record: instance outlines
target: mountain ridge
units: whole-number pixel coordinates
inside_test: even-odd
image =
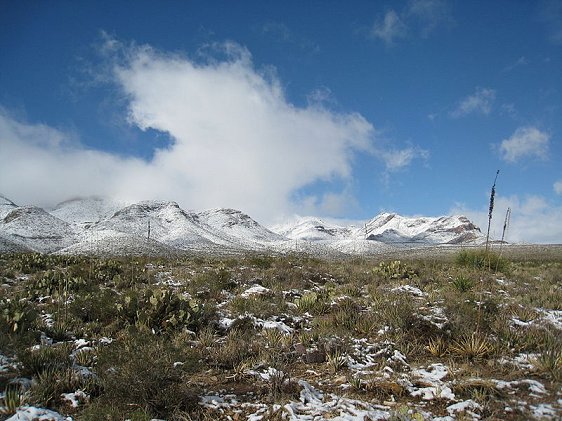
[[[250,251],[276,252],[283,253],[295,251],[317,254],[369,254],[406,245],[425,246],[443,244],[476,244],[484,240],[481,230],[464,216],[419,217],[415,218],[401,216],[395,213],[381,213],[360,226],[338,224],[315,217],[298,217],[292,221],[266,228],[239,210],[228,208],[215,208],[202,211],[184,210],[175,201],[155,200],[128,202],[100,197],[74,198],[60,203],[47,210],[34,206],[18,206],[8,198],[0,195],[0,252],[13,251],[32,251],[44,253],[93,254],[169,254],[174,252],[231,253]]]

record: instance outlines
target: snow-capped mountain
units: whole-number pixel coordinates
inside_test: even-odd
[[[60,203],[50,210],[50,213],[60,219],[72,225],[83,225],[88,226],[110,217],[116,212],[126,206],[128,203],[107,198],[92,196],[93,197],[71,199]]]
[[[262,226],[250,217],[240,211],[233,209],[228,209],[218,208],[201,212],[197,214],[199,221],[207,227],[212,232],[219,232],[232,243],[237,243],[244,244],[248,247],[254,247],[257,245],[266,245],[273,242],[286,241],[287,239],[281,235],[277,234]]]
[[[69,224],[59,219],[40,208],[32,206],[27,206],[23,207],[17,207],[8,212],[2,220],[0,228],[0,237],[4,238],[6,242],[27,250],[48,253],[56,251],[69,246],[77,241],[75,233]]]
[[[295,220],[284,224],[276,225],[270,228],[278,234],[291,239],[298,240],[314,241],[325,240],[333,240],[346,239],[350,237],[352,232],[350,228],[329,223],[315,217],[297,217]]]
[[[155,200],[127,203],[96,197],[74,199],[62,202],[49,211],[33,206],[20,207],[5,197],[0,196],[0,251],[26,251],[95,254],[170,254],[185,251],[229,253],[243,251],[306,252],[316,254],[359,254],[390,250],[408,244],[421,245],[477,243],[484,238],[479,229],[464,216],[407,218],[396,214],[384,213],[359,226],[348,226],[331,223],[312,217],[299,217],[290,222],[267,229],[239,210],[219,208],[199,212],[182,209],[176,202]]]
[[[392,213],[382,213],[365,224],[362,235],[369,240],[375,240],[387,243],[413,243],[436,244],[456,244],[468,242],[477,242],[484,237],[479,228],[472,223],[464,216],[446,216],[434,218],[426,217],[405,217]]]

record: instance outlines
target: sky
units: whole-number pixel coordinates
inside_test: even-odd
[[[343,1],[33,1],[20,2],[0,0],[0,193],[20,205],[33,204],[47,207],[69,198],[96,195],[128,200],[174,200],[187,210],[231,206],[267,225],[301,214],[347,221],[365,221],[384,211],[408,216],[464,214],[486,230],[490,191],[498,169],[492,235],[500,239],[508,207],[512,211],[505,239],[514,242],[562,243],[562,1],[463,1],[459,0]]]

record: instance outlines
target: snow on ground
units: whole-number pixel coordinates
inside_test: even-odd
[[[72,417],[65,417],[56,412],[47,409],[27,406],[19,408],[14,415],[6,419],[5,421],[72,421]]]
[[[419,387],[412,385],[408,387],[409,393],[415,397],[420,397],[424,400],[440,399],[455,400],[455,396],[451,389],[443,379],[449,374],[449,370],[444,364],[436,363],[437,364],[432,364],[426,368],[420,368],[412,370],[412,379],[422,387]]]
[[[238,408],[247,408],[256,409],[253,413],[247,416],[246,420],[267,420],[267,411],[281,411],[285,414],[284,418],[292,421],[321,420],[329,419],[339,421],[387,420],[390,416],[390,407],[357,400],[331,393],[324,393],[314,387],[304,380],[299,380],[298,384],[301,388],[299,401],[292,400],[282,406],[278,405],[269,406],[264,404],[254,403],[240,403],[236,395],[207,395],[200,398],[200,405],[217,410],[225,414],[230,413]]]

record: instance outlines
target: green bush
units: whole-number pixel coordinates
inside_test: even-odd
[[[455,263],[461,266],[491,270],[497,272],[507,272],[509,268],[509,261],[498,254],[490,251],[487,252],[483,249],[479,249],[475,250],[462,250],[455,256]]]

